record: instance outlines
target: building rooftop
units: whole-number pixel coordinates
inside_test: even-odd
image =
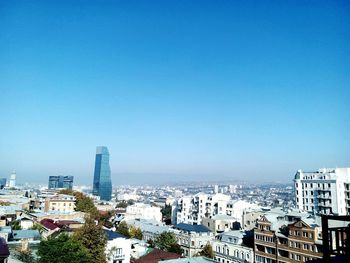
[[[13,230],[12,234],[14,235],[12,236],[14,240],[25,239],[32,239],[30,238],[36,239],[40,238],[40,234],[38,230]]]
[[[107,238],[109,240],[113,240],[119,238],[126,238],[125,236],[117,232],[112,231],[108,230],[104,230]]]
[[[134,262],[137,263],[158,263],[159,261],[163,261],[172,259],[176,259],[181,257],[182,256],[175,253],[169,252],[168,252],[158,249],[154,249],[154,250],[144,256],[141,257]]]
[[[179,230],[190,232],[194,232],[198,233],[203,232],[210,232],[210,230],[206,227],[202,225],[193,225],[189,224],[181,223],[176,225],[173,227]]]
[[[183,258],[173,259],[169,260],[165,260],[164,263],[214,263],[218,262],[214,260],[206,257],[202,257],[201,255],[201,257]]]

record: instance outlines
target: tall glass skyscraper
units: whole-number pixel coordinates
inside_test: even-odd
[[[111,199],[112,189],[111,176],[111,172],[109,162],[109,153],[107,147],[103,146],[101,146],[96,148],[95,168],[94,173],[93,190],[93,194],[97,196],[100,196],[100,199],[103,200],[109,201]]]
[[[72,176],[49,176],[49,180],[48,187],[50,189],[55,189],[59,188],[72,189],[73,187],[73,183],[74,177]]]

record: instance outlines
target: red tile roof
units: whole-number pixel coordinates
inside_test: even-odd
[[[155,249],[146,255],[141,257],[134,262],[137,263],[157,263],[160,261],[174,259],[181,258],[181,255],[175,254],[177,253],[167,252],[159,249]]]
[[[39,222],[46,228],[50,230],[54,230],[58,228],[59,228],[59,226],[55,224],[53,220],[51,219],[44,219]]]

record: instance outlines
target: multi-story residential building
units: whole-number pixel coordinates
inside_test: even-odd
[[[162,217],[161,208],[159,207],[152,206],[148,204],[138,203],[136,203],[126,208],[126,212],[124,216],[125,220],[137,219],[154,220],[160,222],[162,221]]]
[[[315,172],[304,172],[300,170],[296,173],[294,181],[295,191],[295,199],[297,208],[301,211],[305,211],[319,214],[323,214],[346,215],[350,210],[350,197],[349,192],[350,176],[350,168],[337,168],[333,169],[321,169]]]
[[[202,223],[203,218],[207,217],[208,218],[212,217],[216,215],[227,215],[233,217],[236,221],[242,225],[242,220],[243,212],[247,210],[252,210],[259,209],[259,206],[242,200],[230,200],[230,196],[222,194],[218,194],[210,195],[203,193],[199,193],[193,196],[186,196],[179,199],[175,203],[172,208],[172,224],[185,223],[197,225]]]
[[[174,229],[178,231],[175,232],[178,244],[180,245],[183,250],[183,255],[187,257],[192,257],[198,255],[199,252],[202,251],[203,247],[214,239],[213,233],[207,228],[201,225],[193,225],[181,223],[174,226]]]
[[[237,231],[233,231],[225,232],[219,235],[216,239],[211,242],[212,247],[215,252],[215,260],[222,263],[243,263],[254,262],[254,253],[253,249],[243,244],[243,238],[245,234],[243,231],[235,230]]]
[[[218,233],[220,233],[233,230],[234,226],[234,224],[236,221],[237,223],[236,218],[226,215],[214,215],[216,216],[208,217],[204,217],[202,220],[202,225],[208,228],[213,232],[217,234]]]
[[[245,210],[247,211],[243,211],[242,220],[242,229],[247,230],[251,230],[256,227],[257,220],[258,220],[263,213],[261,210],[255,210],[251,211],[249,210]]]
[[[116,232],[105,230],[105,231],[107,238],[107,242],[105,250],[106,257],[107,263],[130,263],[131,245],[131,241],[130,239],[126,239],[126,237]]]
[[[243,224],[243,213],[246,211],[253,211],[258,210],[261,208],[256,204],[252,203],[242,200],[231,200],[227,203],[226,214],[233,217],[236,221],[240,223],[241,227]]]
[[[44,211],[46,212],[53,211],[64,212],[68,213],[69,212],[73,212],[75,208],[75,202],[76,200],[74,196],[69,195],[65,195],[59,194],[61,195],[56,195],[52,197],[48,197],[45,201],[45,206]]]
[[[73,183],[74,177],[72,176],[64,176],[58,175],[60,176],[49,176],[48,188],[51,189],[61,189],[59,188],[68,189],[73,189]]]
[[[101,200],[105,200],[108,201],[111,199],[112,189],[111,176],[111,172],[109,162],[109,153],[107,147],[103,146],[101,146],[96,148],[95,168],[94,172],[93,189],[93,195],[98,196],[99,196]]]
[[[314,259],[318,259],[322,258],[322,252],[321,229],[318,218],[314,218],[303,214],[281,214],[264,214],[257,222],[257,227],[254,231],[254,242],[255,262],[260,263],[270,263],[305,262]]]
[[[199,193],[193,196],[186,196],[179,199],[177,201],[173,206],[172,215],[172,220],[173,224],[183,223],[197,225],[201,224],[204,217],[208,217],[220,214],[226,215],[227,204],[230,200],[230,196],[222,194],[218,194],[210,195],[203,193]]]

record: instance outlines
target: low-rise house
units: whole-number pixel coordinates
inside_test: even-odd
[[[253,248],[247,247],[243,242],[243,240],[245,233],[244,231],[237,230],[235,231],[225,232],[219,235],[216,239],[211,242],[211,244],[215,253],[215,257],[216,261],[224,263],[230,262],[235,263],[254,262],[254,253]]]
[[[105,231],[107,238],[107,243],[105,251],[106,256],[107,260],[107,263],[130,263],[131,245],[131,241],[121,234],[113,231],[105,230]]]
[[[19,220],[21,229],[25,230],[30,229],[32,228],[34,223],[32,219],[26,216],[22,216],[17,220]]]
[[[44,219],[40,221],[40,224],[43,226],[41,235],[42,233],[43,238],[47,238],[53,234],[54,233],[60,231],[61,228],[56,224],[55,225],[54,220],[50,219]]]
[[[26,239],[24,240],[31,241],[40,240],[41,236],[38,230],[13,230],[12,233],[11,237],[11,241],[20,241]]]

